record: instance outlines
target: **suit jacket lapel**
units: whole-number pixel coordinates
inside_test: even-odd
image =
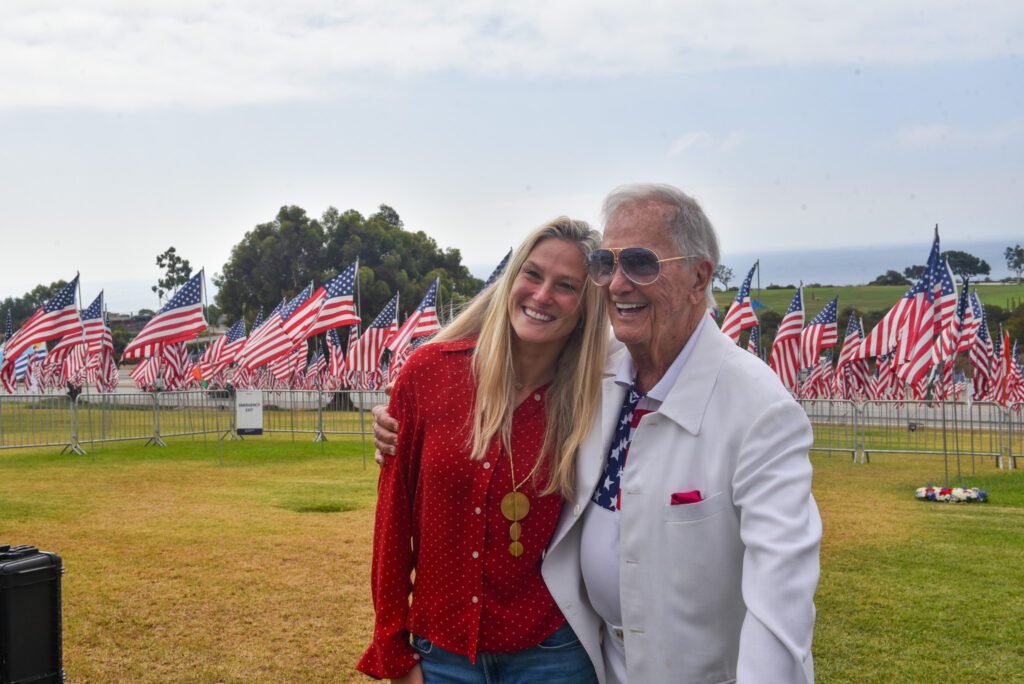
[[[659,412],[692,434],[698,434],[701,426],[711,393],[717,381],[730,346],[735,346],[731,339],[726,336],[714,325],[705,324],[689,357],[682,368],[675,384],[660,407]]]

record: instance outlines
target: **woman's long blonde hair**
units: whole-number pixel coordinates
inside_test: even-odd
[[[584,260],[600,244],[600,234],[586,223],[562,216],[533,231],[516,250],[502,276],[486,290],[475,297],[458,316],[437,335],[435,341],[455,340],[475,336],[479,337],[473,355],[473,370],[476,383],[476,398],[472,424],[471,459],[478,460],[484,457],[493,438],[499,434],[507,452],[511,453],[511,430],[516,394],[512,352],[513,329],[510,321],[509,304],[513,283],[533,248],[546,239],[559,239],[577,245]],[[589,432],[598,411],[602,373],[605,360],[608,326],[604,301],[599,289],[585,277],[581,298],[581,322],[572,333],[555,364],[555,374],[546,396],[546,431],[541,453],[549,462],[550,477],[543,490],[544,495],[557,492],[567,499],[573,495],[577,451]]]

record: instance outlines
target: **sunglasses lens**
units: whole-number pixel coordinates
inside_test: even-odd
[[[615,259],[614,255],[610,250],[604,249],[596,249],[590,255],[588,261],[588,270],[590,278],[599,285],[604,285],[610,282],[614,271]]]
[[[635,283],[642,285],[650,284],[657,280],[660,273],[660,266],[656,254],[651,250],[640,247],[631,247],[623,250],[619,256],[619,262],[624,274]]]

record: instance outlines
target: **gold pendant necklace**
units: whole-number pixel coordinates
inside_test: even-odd
[[[524,551],[524,547],[520,541],[522,529],[520,521],[525,518],[530,509],[530,499],[518,489],[531,479],[538,469],[541,462],[541,455],[538,455],[536,463],[528,476],[521,482],[517,484],[514,470],[513,457],[510,448],[509,458],[512,486],[512,490],[503,497],[500,503],[500,508],[504,517],[511,522],[509,529],[509,534],[511,541],[508,548],[509,553],[514,557],[520,557]]]

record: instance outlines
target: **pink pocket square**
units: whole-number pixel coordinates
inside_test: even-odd
[[[703,499],[699,490],[695,490],[687,492],[679,492],[671,494],[671,505],[691,504],[703,501]]]

